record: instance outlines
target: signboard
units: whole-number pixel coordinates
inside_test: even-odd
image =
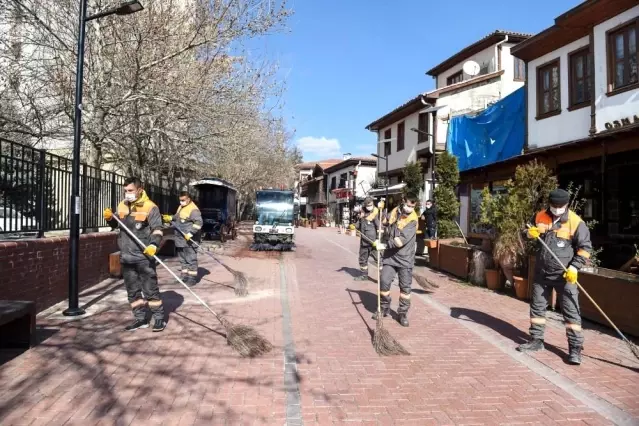
[[[639,117],[638,115],[634,115],[631,119],[630,117],[623,118],[619,120],[615,120],[611,122],[606,122],[604,125],[607,130],[610,130],[625,127],[634,124],[639,124]]]

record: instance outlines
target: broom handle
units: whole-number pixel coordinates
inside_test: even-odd
[[[381,314],[381,282],[380,263],[381,251],[378,251],[377,254],[377,291],[377,307],[378,319]],[[380,208],[379,215],[379,219],[378,238],[381,242],[382,230],[381,231],[382,224],[382,211]],[[364,235],[361,236],[364,237]]]
[[[232,273],[235,273],[235,271],[209,252],[203,252],[208,255],[218,263],[224,267],[226,269]],[[201,248],[201,246],[191,239],[186,242],[192,244],[198,252]],[[174,230],[178,231],[179,234],[186,239],[186,235],[180,230],[176,227],[173,227]],[[202,251],[199,252],[202,253]]]
[[[574,282],[578,287],[586,296],[592,304],[596,307],[599,312],[609,323],[624,341],[630,344],[629,340],[625,336],[617,327],[613,322],[604,312],[583,287],[578,282]],[[561,267],[567,272],[567,269],[559,259],[555,253],[550,249],[540,236],[536,238],[542,245],[552,256]],[[530,229],[532,226],[529,224],[526,225]]]
[[[181,284],[205,307],[219,320],[221,321],[219,316],[194,292],[166,265],[158,258],[158,256],[154,255],[153,258],[161,265]],[[138,245],[145,248],[146,247],[142,241],[129,229],[126,226],[115,214],[113,217],[118,223],[121,230],[122,228],[128,235],[128,236],[136,241]]]
[[[461,234],[463,239],[464,239],[465,244],[468,246],[468,242],[459,224],[455,221],[454,222],[456,225]]]

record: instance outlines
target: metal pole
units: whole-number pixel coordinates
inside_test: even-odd
[[[82,315],[86,312],[79,307],[79,267],[80,201],[80,164],[81,130],[82,93],[83,83],[83,69],[87,6],[88,0],[82,0],[80,4],[79,25],[77,53],[76,84],[74,126],[74,138],[72,168],[72,177],[70,231],[69,276],[68,308],[62,313],[66,316],[77,316]]]
[[[388,155],[386,155],[385,158],[385,201],[384,205],[385,215],[389,214],[388,213],[388,201],[389,203],[388,196],[389,179],[388,172]]]

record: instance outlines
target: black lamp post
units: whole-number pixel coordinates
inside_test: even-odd
[[[433,151],[431,152],[432,156],[432,170],[433,190],[435,185],[436,179],[436,170],[435,172],[436,164],[436,156],[435,152],[436,150],[434,146],[433,147]],[[427,136],[434,137],[434,135],[422,130],[415,128],[411,128],[410,130],[414,132],[422,134]]]
[[[79,291],[78,278],[80,219],[80,158],[81,136],[82,100],[84,55],[85,48],[86,22],[110,15],[126,15],[142,11],[143,7],[138,0],[127,1],[118,6],[87,17],[88,0],[81,0],[80,7],[78,40],[77,45],[77,57],[74,126],[74,137],[72,167],[72,175],[70,229],[69,279],[68,309],[62,312],[66,316],[77,316],[82,315],[86,312],[79,307]]]
[[[384,156],[383,156],[373,153],[372,156],[381,160],[385,160],[385,201],[384,210],[387,210],[388,200],[388,186],[389,182],[388,171],[388,155]]]

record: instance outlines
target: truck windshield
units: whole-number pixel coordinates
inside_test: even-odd
[[[293,222],[294,198],[293,193],[279,192],[258,192],[256,198],[257,222],[261,225],[287,224]]]

